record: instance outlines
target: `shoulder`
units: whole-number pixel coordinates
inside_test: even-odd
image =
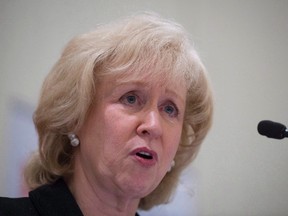
[[[3,216],[20,216],[18,215],[25,216],[38,216],[38,215],[31,202],[29,199],[30,198],[12,198],[0,197],[0,215]]]
[[[77,203],[65,182],[63,179],[58,179],[56,182],[38,187],[34,190],[29,192],[29,198],[31,202],[39,214],[40,215],[49,215],[73,216],[83,216],[83,215]]]

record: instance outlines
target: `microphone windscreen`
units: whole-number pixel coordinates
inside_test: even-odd
[[[259,134],[266,136],[270,138],[278,139],[282,139],[285,137],[284,135],[286,128],[286,126],[282,124],[275,122],[267,120],[262,120],[264,121],[259,122],[257,129],[258,129]]]

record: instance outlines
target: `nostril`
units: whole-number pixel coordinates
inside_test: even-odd
[[[144,135],[146,135],[150,133],[146,130],[143,130],[142,133]]]

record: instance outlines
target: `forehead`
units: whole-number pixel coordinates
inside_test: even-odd
[[[188,90],[188,86],[186,80],[185,81],[185,76],[180,73],[174,73],[170,71],[158,70],[149,70],[139,71],[129,70],[127,71],[110,74],[106,74],[106,76],[102,77],[101,81],[108,84],[113,82],[116,85],[121,85],[131,83],[142,83],[142,85],[151,86],[168,87],[172,89],[181,87],[182,88],[184,87],[185,90]]]

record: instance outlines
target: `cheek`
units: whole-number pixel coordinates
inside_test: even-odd
[[[103,116],[104,114],[102,123],[103,121],[105,127],[106,135],[111,136],[117,136],[120,138],[124,137],[126,134],[126,136],[130,136],[132,132],[134,132],[136,127],[137,117],[126,113],[122,110],[121,106],[114,104],[115,105],[111,105],[105,109]]]
[[[181,138],[182,127],[180,128],[178,128],[171,131],[173,132],[168,133],[166,139],[168,143],[167,148],[167,155],[171,156],[170,157],[170,160],[172,160],[175,156],[179,146]]]
[[[123,145],[126,143],[133,132],[133,123],[129,117],[122,114],[116,106],[116,108],[112,106],[111,107],[107,107],[103,113],[103,116],[101,116],[101,122],[98,127],[100,131],[99,130],[98,136],[102,138],[101,139],[103,143],[103,148],[110,153],[116,151],[118,153],[119,149],[123,149]]]

